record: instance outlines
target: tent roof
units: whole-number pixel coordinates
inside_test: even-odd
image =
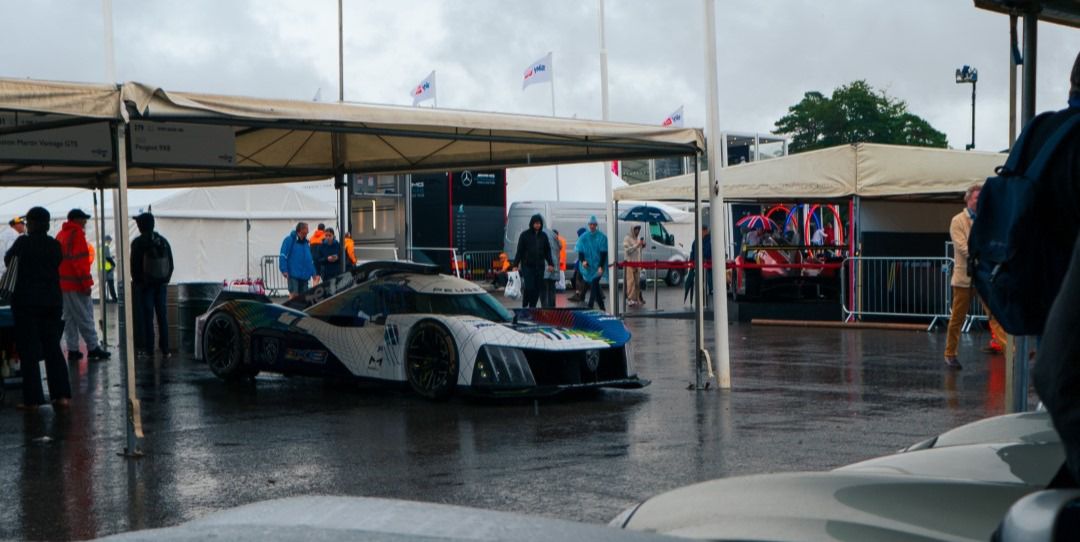
[[[152,210],[155,217],[178,218],[249,219],[283,219],[290,220],[313,219],[331,219],[336,216],[333,205],[321,202],[285,185],[269,185],[256,187],[193,188],[178,193],[154,204]]]
[[[863,143],[839,146],[720,169],[719,177],[725,200],[839,198],[857,195],[866,198],[894,198],[951,195],[963,192],[968,186],[982,181],[1007,160],[1006,154]],[[693,175],[689,174],[658,181],[633,185],[615,190],[615,199],[693,201]],[[701,174],[701,196],[708,199],[708,174]]]
[[[451,169],[515,167],[694,154],[705,147],[701,129],[666,128],[643,125],[441,109],[296,101],[174,92],[138,83],[111,86],[0,79],[0,186],[117,186],[111,124],[130,119],[128,184],[132,188],[146,188],[280,182],[321,179],[339,172],[374,173],[444,171]],[[12,150],[12,138],[32,139],[75,142],[75,149],[49,152],[41,145]],[[161,136],[175,148],[160,153]]]

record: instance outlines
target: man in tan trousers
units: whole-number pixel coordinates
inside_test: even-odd
[[[945,364],[950,368],[959,370],[963,367],[959,362],[957,356],[958,345],[961,329],[968,313],[974,291],[967,269],[968,253],[968,240],[975,214],[981,185],[972,185],[965,193],[966,208],[951,219],[950,236],[954,246],[955,260],[951,282],[952,292],[952,301],[951,314],[948,326],[945,353]],[[985,303],[980,299],[981,304],[989,319],[992,336],[989,350],[1000,351],[1005,347],[1006,335],[1000,325],[992,315]]]

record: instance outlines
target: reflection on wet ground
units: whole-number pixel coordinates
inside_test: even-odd
[[[688,320],[635,318],[627,321],[634,332],[638,372],[654,383],[643,391],[617,391],[534,402],[491,403],[456,399],[447,404],[430,403],[403,391],[266,375],[247,385],[225,385],[188,357],[138,362],[138,389],[146,434],[143,459],[127,460],[117,456],[124,446],[122,363],[71,363],[74,399],[70,411],[23,413],[13,409],[21,394],[12,388],[0,413],[0,530],[1,539],[82,539],[130,530],[173,525],[225,508],[276,497],[323,494],[390,497],[455,504],[602,523],[638,500],[671,488],[716,477],[776,471],[827,469],[886,453],[968,421],[1003,412],[1004,359],[979,353],[985,332],[962,338],[963,372],[948,372],[941,363],[944,333],[737,326],[730,327],[734,392],[687,391],[692,376],[693,322]]]

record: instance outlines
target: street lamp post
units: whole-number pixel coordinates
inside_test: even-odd
[[[978,76],[978,72],[976,68],[965,65],[961,68],[956,70],[955,75],[957,84],[971,83],[972,87],[972,99],[971,106],[972,110],[971,121],[971,143],[965,147],[969,150],[975,149],[975,121],[976,87]]]

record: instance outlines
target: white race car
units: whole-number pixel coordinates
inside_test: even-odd
[[[650,382],[637,377],[633,369],[629,331],[619,319],[597,311],[558,309],[507,309],[478,285],[438,273],[434,266],[404,262],[371,262],[314,289],[303,298],[281,306],[262,296],[230,293],[219,297],[196,322],[196,352],[217,376],[226,379],[249,377],[263,371],[404,383],[426,398],[445,399],[455,392],[501,396],[546,395],[568,390],[605,387],[642,388]]]

